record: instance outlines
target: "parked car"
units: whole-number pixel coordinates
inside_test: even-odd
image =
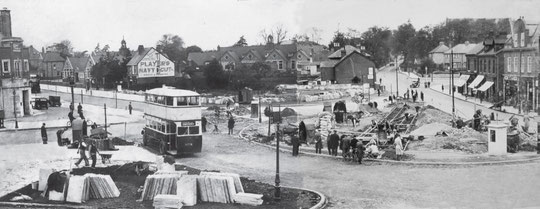
[[[33,109],[48,109],[49,104],[49,100],[46,98],[38,97],[40,98],[34,98],[34,99],[31,103]]]
[[[49,103],[51,107],[60,107],[61,105],[60,96],[49,96]]]

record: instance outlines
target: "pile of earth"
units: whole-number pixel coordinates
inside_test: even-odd
[[[107,199],[91,199],[82,205],[96,208],[121,208],[153,208],[152,201],[147,201],[139,202],[135,200],[140,198],[141,192],[139,188],[144,185],[146,177],[154,172],[149,169],[152,163],[146,162],[134,162],[121,165],[117,165],[100,168],[94,168],[86,167],[73,169],[72,175],[83,175],[87,173],[93,173],[111,175],[116,185],[121,192],[120,197]],[[249,193],[263,194],[263,205],[256,207],[261,209],[294,208],[309,208],[320,202],[320,196],[314,193],[295,189],[281,188],[281,201],[275,201],[273,197],[274,193],[274,186],[241,177],[241,181],[245,191]],[[29,203],[36,203],[57,204],[59,208],[81,205],[82,204],[75,204],[49,201],[40,196],[40,192],[31,189],[31,184],[27,186],[1,197],[0,201],[8,201],[13,197],[21,194],[29,196],[33,198]],[[188,208],[212,208],[216,209],[243,208],[254,208],[250,206],[235,204],[210,203],[199,203],[196,205]],[[189,174],[198,175],[201,170],[181,165],[176,167],[176,170],[187,170]],[[139,168],[144,168],[137,174],[136,170]],[[5,208],[7,206],[0,203],[0,207]]]
[[[434,124],[430,125],[426,125],[414,131],[413,134],[422,135],[420,131],[432,129],[429,133],[437,132],[438,136],[424,134],[425,139],[421,141],[415,141],[409,145],[410,150],[430,151],[446,149],[450,149],[471,154],[479,154],[487,152],[487,134],[484,132],[478,132],[468,127],[464,127],[460,129],[450,127],[445,124]]]
[[[416,122],[416,127],[420,127],[427,124],[437,123],[448,124],[452,124],[450,123],[452,120],[452,116],[430,105],[429,105],[421,109],[421,110]]]
[[[112,143],[115,145],[125,146],[130,145],[134,145],[134,142],[127,141],[123,139],[118,137],[114,137],[113,139],[112,137]]]

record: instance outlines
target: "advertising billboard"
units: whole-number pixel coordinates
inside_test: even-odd
[[[165,77],[174,76],[174,63],[168,59],[164,56],[158,53],[152,48],[146,55],[138,64],[138,78],[153,77]]]

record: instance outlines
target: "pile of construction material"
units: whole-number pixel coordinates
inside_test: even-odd
[[[154,197],[154,201],[153,204],[154,208],[159,209],[164,208],[162,209],[169,208],[182,208],[183,205],[180,197],[176,195],[169,195],[161,194]]]
[[[263,204],[262,195],[256,194],[245,193],[238,174],[230,173],[202,172],[198,175],[188,175],[186,171],[159,171],[154,174],[148,176],[143,187],[142,200],[153,200],[153,206],[156,208],[179,208],[183,206],[192,206],[196,205],[198,200],[204,202],[227,203],[236,203],[254,206]]]
[[[319,118],[319,122],[318,124],[322,135],[326,135],[331,129],[335,128],[334,117],[335,116],[331,113],[327,112],[321,112],[323,113],[319,113],[318,118]]]
[[[183,175],[187,174],[187,171],[159,171],[154,174],[147,177],[145,183],[143,187],[142,198],[144,200],[153,200],[156,195],[163,194],[176,194],[177,186],[177,182]]]
[[[82,176],[71,176],[69,179],[68,193],[67,194],[66,201],[76,203],[81,203],[85,202],[90,199],[98,199],[120,197],[120,192],[116,186],[112,179],[109,175],[93,174],[89,173]]]

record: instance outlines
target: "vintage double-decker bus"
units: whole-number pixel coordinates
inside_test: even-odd
[[[178,89],[167,87],[162,87],[146,91],[145,100],[145,112],[144,116],[146,121],[146,125],[144,129],[143,142],[144,145],[158,150],[160,154],[170,154],[175,155],[201,152],[202,145],[201,116],[201,112],[200,95],[193,91]]]

